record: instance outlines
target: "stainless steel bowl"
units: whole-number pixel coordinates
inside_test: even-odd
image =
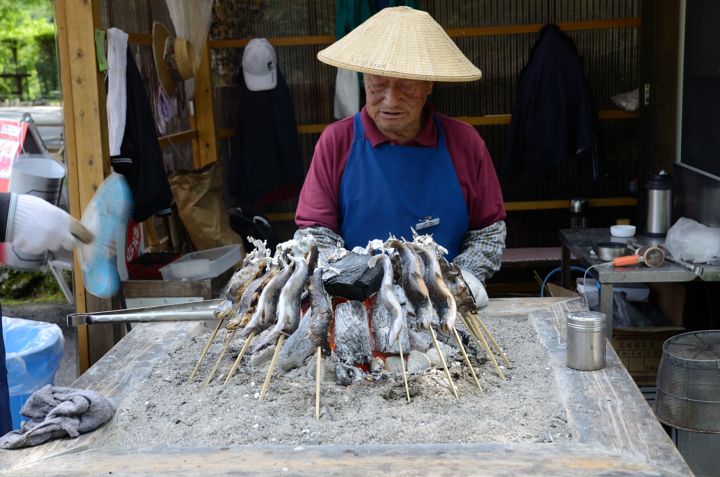
[[[595,250],[597,255],[600,260],[605,261],[611,261],[615,258],[622,256],[629,254],[628,253],[627,245],[625,243],[615,242],[601,242],[596,245]]]

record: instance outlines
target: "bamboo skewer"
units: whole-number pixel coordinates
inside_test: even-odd
[[[321,360],[322,354],[321,347],[318,345],[316,353],[317,358],[316,371],[316,394],[315,411],[315,415],[316,421],[320,416],[320,389],[321,379],[320,375],[321,371]]]
[[[278,339],[276,346],[270,366],[260,393],[259,400],[264,400],[267,391],[272,375],[274,368],[276,364],[279,353],[284,341],[284,334],[281,334]]]
[[[457,390],[453,382],[442,351],[439,346],[437,340],[436,335],[431,325],[429,328],[434,345],[437,351],[442,363],[449,383],[452,391],[456,399],[458,398]]]
[[[231,333],[229,330],[226,334],[225,342],[223,348],[214,365],[208,377],[204,383],[204,386],[207,387],[212,380],[228,348],[237,330],[238,329],[234,329]]]
[[[466,352],[456,328],[453,327],[453,332],[458,345],[465,361],[479,390],[482,392],[482,388],[479,382],[473,367]]]
[[[487,335],[493,346],[497,349],[499,354],[507,366],[509,367],[510,363],[508,359],[505,354],[500,347],[496,342],[494,338],[480,317],[478,313],[472,313],[476,318],[477,322],[479,323],[482,328],[483,332]]]
[[[402,372],[404,385],[406,393],[407,401],[409,404],[410,402],[409,388],[407,380],[405,364],[401,342],[401,337],[399,333],[397,341],[399,350]]]
[[[227,375],[225,380],[223,384],[227,384],[234,372],[238,366],[241,360],[247,351],[255,335],[255,331],[252,331],[248,336],[239,354],[230,370]]]
[[[216,326],[208,340],[205,346],[195,367],[192,371],[188,378],[189,381],[193,380],[210,347],[218,332],[222,324],[223,319],[218,319]]]
[[[464,322],[468,328],[472,330],[474,336],[485,349],[487,354],[493,365],[499,377],[504,381],[505,377],[497,362],[491,349],[479,328],[477,324],[473,321],[471,316],[467,316],[461,313]]]

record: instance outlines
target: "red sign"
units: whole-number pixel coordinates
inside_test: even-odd
[[[12,170],[12,166],[21,151],[22,146],[24,142],[28,126],[28,122],[0,119],[0,192],[7,192],[9,189],[9,181]]]

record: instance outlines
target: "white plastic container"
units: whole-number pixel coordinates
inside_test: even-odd
[[[184,255],[177,260],[161,268],[160,272],[164,280],[198,280],[215,277],[224,272],[239,262],[242,258],[242,254],[240,245],[231,245],[194,252]]]
[[[32,195],[43,199],[54,205],[58,204],[63,180],[66,172],[65,166],[45,155],[31,155],[23,154],[13,163],[10,179],[9,192]],[[47,252],[37,255],[22,254],[13,248],[10,244],[6,244],[4,261],[5,265],[16,269],[32,271],[41,269],[47,261]]]

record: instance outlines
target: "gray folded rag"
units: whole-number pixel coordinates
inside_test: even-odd
[[[62,387],[55,387],[48,384],[33,393],[24,404],[20,413],[31,420],[22,422],[20,430],[12,431],[0,438],[0,448],[7,449],[16,449],[38,445],[52,439],[67,436],[75,438],[84,433],[90,432],[111,419],[117,409],[112,401],[95,391]]]

